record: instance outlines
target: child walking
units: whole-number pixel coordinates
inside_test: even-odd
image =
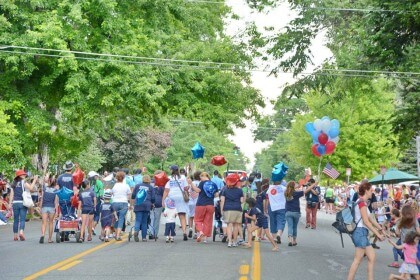
[[[104,196],[103,194],[104,202],[101,206],[100,218],[102,230],[99,239],[106,242],[109,242],[111,227],[113,224],[113,217],[115,222],[118,220],[118,216],[114,209],[113,208],[111,203],[110,202],[112,196],[111,192],[109,192],[105,191]]]
[[[252,232],[261,228],[263,229],[266,234],[267,238],[268,238],[273,246],[272,252],[273,251],[278,251],[279,249],[269,231],[268,226],[268,220],[267,218],[260,209],[256,207],[256,200],[253,198],[247,198],[246,202],[251,210],[250,209],[249,214],[245,212],[245,217],[251,220],[252,221],[256,222],[255,224],[248,228],[248,242],[245,246],[248,248],[252,247],[251,246]]]
[[[79,218],[81,213],[82,222],[81,231],[81,237],[79,242],[84,242],[84,238],[86,227],[88,227],[88,236],[87,241],[92,241],[92,233],[94,213],[96,208],[96,196],[92,189],[90,188],[90,184],[88,180],[84,180],[81,185],[83,190],[79,194],[79,206],[78,204]]]
[[[175,220],[177,216],[177,213],[174,200],[170,199],[171,198],[166,198],[165,200],[165,204],[164,217],[166,217],[165,231],[166,243],[173,242],[174,242],[175,230]]]
[[[415,231],[411,231],[406,234],[404,242],[402,245],[397,245],[396,243],[389,239],[389,243],[391,243],[395,248],[403,251],[404,255],[404,261],[399,270],[401,275],[390,274],[389,280],[398,279],[404,280],[409,279],[413,276],[418,280],[420,279],[419,271],[417,265],[417,248],[419,240],[420,235]]]

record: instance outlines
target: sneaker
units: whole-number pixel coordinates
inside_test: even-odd
[[[305,228],[309,228],[311,226],[307,224],[305,227]]]
[[[95,230],[93,228],[92,230],[92,235],[95,236],[96,236]]]
[[[135,242],[139,242],[139,233],[138,232],[134,232],[134,238]]]
[[[234,243],[233,242],[232,247],[238,247],[238,243]]]
[[[237,243],[237,245],[242,245],[244,242],[244,240],[239,240]]]
[[[169,236],[167,236],[165,242],[168,243],[170,242],[170,240]]]
[[[388,265],[388,267],[399,268],[400,266],[398,262],[392,262],[392,263]]]
[[[142,239],[142,242],[147,242],[147,239]]]
[[[232,247],[232,243],[230,241],[228,244],[228,248],[231,248]]]
[[[373,243],[371,244],[374,249],[379,249],[381,248],[374,243]]]
[[[101,234],[99,237],[99,240],[104,241],[104,238]]]
[[[189,229],[188,238],[192,238],[193,234],[193,232],[192,228]]]
[[[185,241],[189,241],[188,240],[187,234],[184,234],[183,236],[183,240]]]
[[[174,243],[174,238],[172,237],[170,237],[170,242],[173,243]]]

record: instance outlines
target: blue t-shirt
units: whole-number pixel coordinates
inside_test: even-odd
[[[250,216],[256,215],[257,221],[259,222],[265,219],[267,219],[267,218],[259,208],[255,207],[251,208],[251,209],[249,213]]]
[[[300,214],[300,203],[299,198],[303,196],[305,192],[301,191],[295,191],[293,194],[293,198],[290,200],[289,201],[286,197],[286,208],[285,206],[286,212],[299,212]]]
[[[137,175],[133,175],[133,180],[136,186],[137,185],[143,183],[143,176],[140,174],[135,174]]]
[[[24,180],[20,180],[20,181],[15,184],[17,185],[13,188],[14,194],[14,202],[19,202],[17,201],[23,202],[23,196],[24,184],[25,184]]]
[[[95,194],[92,189],[88,189],[79,193],[79,200],[81,201],[82,205],[82,210],[88,211],[89,210],[93,210],[94,208],[94,198],[96,197]]]
[[[110,202],[104,202],[101,206],[101,222],[102,224],[106,223],[111,224],[114,210]]]
[[[55,199],[57,195],[55,192],[56,191],[54,187],[45,187],[45,185],[43,189],[42,200],[42,207],[55,207]]]
[[[155,208],[161,208],[162,206],[162,201],[163,195],[165,188],[163,187],[156,187],[154,188],[155,196],[155,200],[154,204]]]
[[[145,190],[147,194],[146,198],[143,203],[134,206],[134,210],[135,212],[144,211],[150,211],[152,205],[155,201],[156,200],[155,196],[155,192],[154,188],[150,185],[145,183],[141,183],[141,184],[136,185],[131,196],[131,198],[135,200],[138,193],[140,189],[145,189]]]
[[[236,188],[237,187],[233,188],[224,188],[224,189],[221,195],[225,197],[225,199],[223,211],[241,211],[242,213],[241,199],[244,195],[242,189]]]
[[[196,206],[201,206],[214,205],[214,194],[212,197],[208,197],[205,192],[203,188],[205,181],[201,181],[198,186],[198,187],[201,191],[199,193],[197,203],[196,201]]]
[[[262,211],[264,211],[263,206],[264,201],[266,198],[266,191],[264,191],[258,194],[257,195],[255,199],[256,199],[256,207]]]
[[[211,181],[215,183],[219,191],[224,187],[224,181],[222,179],[215,175],[215,176],[212,177]]]
[[[64,173],[59,176],[57,180],[57,184],[58,184],[60,188],[65,187],[70,190],[73,191],[73,186],[74,186],[72,178],[72,174],[68,173]]]

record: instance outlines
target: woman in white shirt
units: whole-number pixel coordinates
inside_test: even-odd
[[[179,169],[177,165],[173,165],[171,168],[171,175],[170,179],[165,186],[165,190],[162,199],[162,206],[167,196],[175,202],[175,206],[180,220],[183,233],[183,240],[186,241],[188,240],[186,229],[186,214],[189,210],[188,203],[184,201],[183,197],[182,192],[188,192],[189,190],[187,181],[184,175],[182,178],[179,173]]]
[[[121,230],[124,223],[124,219],[129,207],[129,203],[128,202],[130,198],[131,194],[131,190],[128,184],[124,183],[125,176],[124,172],[121,171],[116,174],[117,183],[113,186],[112,191],[113,196],[112,197],[112,202],[113,200],[112,206],[116,212],[118,216],[118,220],[116,221],[114,226],[116,230],[116,240],[121,242]]]
[[[354,219],[357,224],[356,228],[352,235],[352,239],[356,249],[353,262],[350,268],[348,276],[348,280],[353,280],[359,266],[363,259],[364,255],[366,255],[368,260],[367,273],[367,280],[373,280],[374,278],[375,252],[368,239],[369,233],[369,229],[377,236],[379,240],[383,241],[384,237],[381,233],[382,229],[381,227],[372,216],[368,208],[367,202],[371,197],[373,192],[372,185],[368,182],[363,182],[360,186],[358,192],[359,198],[355,206],[355,215]]]

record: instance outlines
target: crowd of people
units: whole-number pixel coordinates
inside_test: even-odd
[[[70,160],[63,165],[64,173],[58,176],[47,174],[41,177],[33,176],[29,178],[24,170],[17,170],[12,183],[1,185],[2,194],[0,202],[0,221],[6,223],[8,219],[13,218],[13,239],[23,241],[28,209],[24,204],[25,193],[30,192],[35,205],[31,213],[39,213],[42,220],[40,243],[52,243],[56,220],[66,216],[75,216],[81,221],[80,242],[91,241],[95,234],[106,243],[112,238],[120,242],[128,224],[133,224],[132,233],[135,242],[158,238],[161,216],[165,219],[164,240],[168,243],[175,242],[177,228],[176,223],[179,219],[182,241],[193,239],[204,244],[213,236],[214,228],[229,248],[243,246],[250,248],[253,242],[269,239],[273,251],[277,251],[287,224],[287,246],[297,246],[298,224],[302,213],[301,198],[305,196],[306,228],[313,231],[317,229],[317,213],[324,210],[326,214],[334,214],[348,206],[354,207],[357,228],[351,236],[356,249],[354,260],[350,268],[348,279],[353,279],[360,264],[366,255],[368,262],[368,279],[373,279],[373,269],[375,261],[375,249],[380,249],[376,242],[388,239],[394,250],[389,253],[394,261],[388,266],[399,268],[401,275],[390,275],[390,279],[400,279],[412,275],[419,279],[418,254],[418,240],[420,235],[419,218],[420,195],[417,186],[395,186],[378,188],[365,181],[341,187],[322,187],[313,179],[303,182],[269,181],[257,173],[242,177],[237,173],[227,173],[223,178],[216,169],[212,175],[204,171],[196,171],[191,174],[175,165],[170,167],[169,176],[163,171],[159,170],[150,175],[142,169],[136,169],[132,173],[127,169],[116,168],[110,173],[99,174],[91,170],[79,185],[75,185],[73,178],[74,165]],[[72,199],[62,200],[57,193],[64,188],[74,193]],[[69,240],[66,234],[61,241]]]

